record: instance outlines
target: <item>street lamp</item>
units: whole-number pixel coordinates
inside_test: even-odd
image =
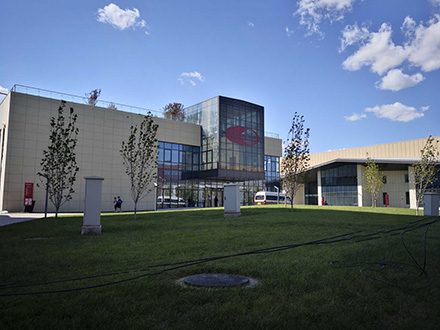
[[[40,172],[39,172],[36,174],[43,177],[47,180],[46,185],[46,192],[45,209],[45,218],[47,218],[48,199],[48,194],[49,184],[49,180],[50,182],[48,175],[44,174],[43,174]]]
[[[154,211],[157,211],[157,199],[158,185],[157,183],[153,183],[155,188],[154,187],[155,193],[154,207]]]

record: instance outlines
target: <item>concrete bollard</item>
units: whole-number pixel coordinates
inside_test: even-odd
[[[101,234],[102,228],[100,221],[101,208],[102,182],[105,178],[94,176],[84,177],[86,181],[85,195],[83,224],[81,232],[82,235],[89,234]]]

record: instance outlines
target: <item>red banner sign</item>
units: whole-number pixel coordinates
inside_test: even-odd
[[[25,183],[24,190],[24,206],[32,206],[33,200],[33,194],[34,184],[32,183]]]

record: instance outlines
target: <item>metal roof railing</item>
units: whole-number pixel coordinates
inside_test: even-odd
[[[11,91],[25,94],[44,97],[52,99],[61,100],[77,103],[89,105],[89,98],[71,94],[47,90],[23,85],[15,84],[11,89]],[[156,117],[165,118],[163,112],[157,110],[153,110],[145,108],[133,106],[101,100],[97,99],[95,105],[95,106],[107,108],[110,108],[114,110],[122,111],[144,115],[150,112]],[[270,132],[264,132],[265,137],[279,138],[279,134]]]
[[[16,84],[12,87],[11,91],[21,93],[38,96],[54,99],[67,101],[89,105],[89,97],[83,97],[71,94],[53,91],[37,88],[21,85]],[[133,113],[142,114],[146,115],[149,111],[156,117],[164,117],[162,112],[145,108],[127,105],[108,101],[100,100],[96,100],[95,106],[114,109],[115,110],[123,111]]]

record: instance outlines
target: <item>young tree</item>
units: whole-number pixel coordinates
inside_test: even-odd
[[[42,172],[43,176],[47,178],[47,182],[43,184],[48,193],[49,199],[55,207],[55,217],[57,218],[60,207],[66,202],[72,199],[72,195],[74,192],[73,186],[76,179],[76,175],[79,169],[76,160],[75,148],[77,143],[78,128],[74,127],[78,116],[74,112],[74,110],[71,106],[67,121],[64,115],[64,109],[66,106],[66,101],[61,101],[57,118],[52,117],[50,123],[49,147],[43,151],[43,157],[41,161]]]
[[[95,106],[99,97],[101,93],[101,89],[94,89],[96,90],[92,90],[90,93],[86,93],[85,95],[87,98],[87,104],[94,106]]]
[[[150,111],[141,123],[139,128],[136,126],[131,126],[130,135],[127,142],[123,141],[120,153],[123,159],[123,163],[126,169],[125,172],[129,176],[131,185],[131,196],[134,202],[134,217],[136,220],[137,205],[140,200],[147,196],[152,189],[151,184],[156,180],[157,174],[157,150],[158,146],[156,136],[158,125],[154,123],[152,115]]]
[[[382,189],[384,185],[383,180],[383,172],[381,172],[378,165],[374,161],[374,160],[367,156],[367,161],[365,167],[364,175],[365,183],[364,188],[371,194],[372,202],[372,207],[376,207],[378,195]]]
[[[285,145],[284,156],[281,162],[281,169],[284,174],[283,185],[284,188],[291,199],[291,210],[293,210],[293,200],[296,193],[304,182],[305,171],[308,167],[310,158],[309,141],[310,129],[304,127],[304,116],[300,116],[297,112],[295,112]]]
[[[420,214],[419,213],[419,207],[427,190],[436,180],[436,173],[437,173],[440,160],[439,155],[439,140],[435,140],[431,135],[428,138],[424,147],[421,151],[421,160],[414,165],[414,176],[416,195],[416,215]]]
[[[178,121],[182,121],[186,118],[185,117],[184,105],[180,103],[170,103],[164,107],[163,112],[165,118],[174,120]]]
[[[118,110],[117,106],[112,102],[110,102],[107,108],[113,110]]]

